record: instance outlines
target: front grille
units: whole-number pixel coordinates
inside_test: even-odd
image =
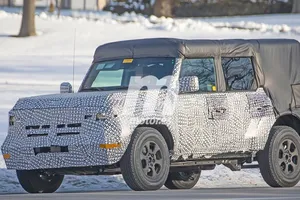
[[[40,134],[28,134],[27,137],[35,137],[44,136],[48,136],[48,134],[47,133],[44,133]]]
[[[42,129],[49,129],[50,127],[50,125],[42,125]]]
[[[41,131],[44,129],[49,129],[52,127],[49,125],[31,125],[25,126],[25,129],[29,131],[31,131],[27,133],[27,137],[44,137],[52,134],[53,133],[57,135],[55,136],[64,136],[75,135],[79,135],[80,133],[78,128],[79,128],[83,125],[80,123],[71,123],[67,124],[59,124],[55,126],[57,129],[61,129],[61,131],[55,130],[52,131],[54,132],[48,132],[52,130],[47,130],[47,132]],[[40,133],[41,132],[43,133]]]
[[[27,130],[30,130],[41,129],[39,128],[44,129],[49,129],[50,127],[50,125],[41,125],[43,126],[39,125],[33,125],[29,126],[25,126],[26,131]]]
[[[39,129],[41,127],[39,125],[36,125],[32,126],[26,126],[25,128],[26,130],[35,129]]]
[[[81,127],[81,123],[74,123],[73,124],[69,124],[66,126],[70,128],[77,127]]]
[[[65,128],[65,124],[60,124],[56,126],[58,127],[56,128]]]
[[[74,123],[70,124],[61,124],[57,125],[57,128],[66,128],[64,127],[72,128],[76,128],[81,127],[81,123]]]
[[[79,132],[62,132],[55,134],[58,136],[74,135],[78,135],[81,133]]]

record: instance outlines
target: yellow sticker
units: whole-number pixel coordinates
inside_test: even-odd
[[[217,90],[216,86],[212,86],[212,91],[217,91]]]
[[[123,63],[132,63],[133,61],[133,59],[125,59],[124,58]]]

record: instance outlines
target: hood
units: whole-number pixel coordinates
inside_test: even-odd
[[[95,107],[107,105],[121,105],[126,95],[126,91],[104,91],[102,92],[89,92],[73,93],[59,94],[45,95],[30,97],[23,98],[19,99],[15,105],[12,110],[34,109],[55,108],[74,108]]]

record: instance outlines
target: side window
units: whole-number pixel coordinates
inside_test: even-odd
[[[238,57],[232,58],[228,57],[224,57],[221,59],[226,85],[226,90],[251,90],[256,89],[257,85],[255,79],[255,75],[253,67],[252,60],[250,57]]]
[[[182,77],[187,76],[197,76],[199,80],[199,87],[202,92],[216,91],[215,69],[214,63],[214,59],[212,58],[201,58],[197,59],[184,59],[182,63],[181,72],[180,76]]]

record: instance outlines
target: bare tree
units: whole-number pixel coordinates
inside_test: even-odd
[[[60,18],[62,5],[62,0],[56,0],[56,5],[58,12],[57,13],[57,17]]]
[[[184,76],[197,76],[198,78],[199,83],[199,87],[201,91],[213,91],[213,87],[215,86],[215,81],[214,64],[214,60],[209,58],[205,59],[194,59],[190,60],[188,59],[183,61],[181,75]]]
[[[12,7],[13,3],[12,0],[8,0],[8,7]]]
[[[53,1],[50,1],[50,3],[48,11],[50,13],[54,13],[55,9],[55,6]]]
[[[86,0],[84,0],[83,6],[83,10],[86,10],[86,2],[87,4]]]
[[[34,36],[36,35],[35,22],[35,0],[23,0],[23,12],[21,28],[19,33],[18,37],[23,37]]]
[[[103,9],[106,5],[108,2],[105,0],[97,0],[97,10],[103,10]]]
[[[292,13],[300,13],[300,1],[298,0],[293,0],[293,6]]]
[[[161,17],[163,16],[168,17],[172,17],[172,12],[174,4],[174,0],[156,0],[154,4],[153,10],[153,14],[156,16]]]
[[[222,67],[224,72],[226,85],[228,90],[235,89],[239,89],[244,88],[242,89],[248,88],[252,88],[252,87],[254,83],[254,74],[251,62],[249,59],[245,59],[241,60],[240,58],[222,58]]]

